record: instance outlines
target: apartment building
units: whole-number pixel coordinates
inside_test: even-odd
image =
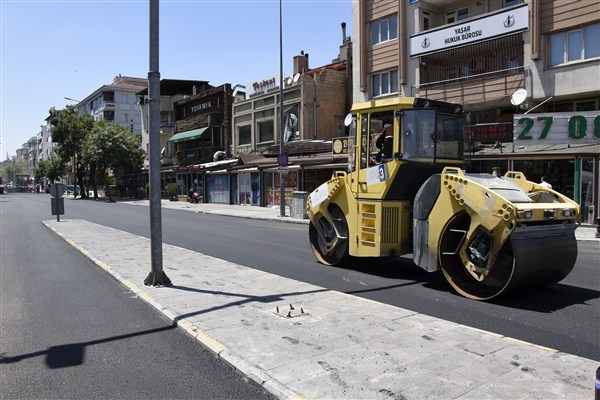
[[[442,0],[360,0],[353,3],[354,59],[354,102],[389,96],[415,96],[461,104],[467,113],[465,133],[468,169],[488,173],[494,168],[523,171],[530,180],[537,180],[546,174],[555,188],[583,205],[584,221],[592,221],[598,216],[600,135],[600,0],[525,0],[488,0],[466,1]]]
[[[118,123],[123,125],[129,129],[132,133],[141,134],[142,129],[141,112],[141,107],[137,93],[148,87],[147,78],[139,78],[122,76],[119,74],[114,78],[112,83],[104,85],[95,90],[76,105],[78,114],[91,114],[96,121],[103,120],[112,123]]]

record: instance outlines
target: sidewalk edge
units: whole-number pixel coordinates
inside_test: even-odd
[[[66,237],[44,221],[41,221],[43,225],[65,241],[141,299],[155,309],[184,332],[216,356],[221,359],[241,374],[262,387],[268,392],[280,399],[300,400],[305,398],[275,379],[264,370],[246,360],[209,335],[198,326],[184,318],[180,318],[179,314],[157,302],[151,294],[138,286],[105,263],[95,258],[85,249]]]

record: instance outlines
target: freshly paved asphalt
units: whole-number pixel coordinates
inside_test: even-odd
[[[594,397],[594,379],[598,362],[400,308],[371,301],[238,265],[175,246],[163,244],[163,269],[174,284],[168,287],[147,287],[142,284],[150,269],[150,241],[142,237],[82,220],[43,221],[45,225],[193,337],[198,342],[279,398],[374,399],[553,399],[557,398],[590,399]],[[204,204],[192,205],[182,202],[162,202],[164,207],[200,212],[301,223],[308,220],[279,216],[279,208]],[[595,240],[596,227],[581,227],[576,230],[577,240]],[[148,205],[147,200],[129,204]]]

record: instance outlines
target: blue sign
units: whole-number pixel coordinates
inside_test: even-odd
[[[278,165],[283,167],[288,165],[289,161],[289,157],[288,157],[287,153],[282,153],[278,155],[277,160],[278,161]]]

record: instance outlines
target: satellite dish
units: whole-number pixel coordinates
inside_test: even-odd
[[[352,113],[348,113],[345,118],[344,121],[344,125],[347,127],[351,125],[353,121],[353,117]]]
[[[522,104],[526,99],[528,95],[527,91],[522,88],[517,90],[512,94],[511,98],[511,102],[514,106],[518,106]]]
[[[300,73],[296,73],[293,77],[293,82],[295,83],[299,80],[300,76]]]
[[[295,128],[297,125],[298,119],[296,115],[294,114],[290,114],[289,117],[289,124],[291,128]]]
[[[292,79],[293,79],[292,77],[288,77],[286,81],[287,83],[287,85],[291,85],[292,83]]]
[[[284,142],[288,142],[293,135],[294,133],[294,129],[297,125],[298,121],[298,119],[296,115],[292,113],[291,113],[286,117],[284,136]]]

